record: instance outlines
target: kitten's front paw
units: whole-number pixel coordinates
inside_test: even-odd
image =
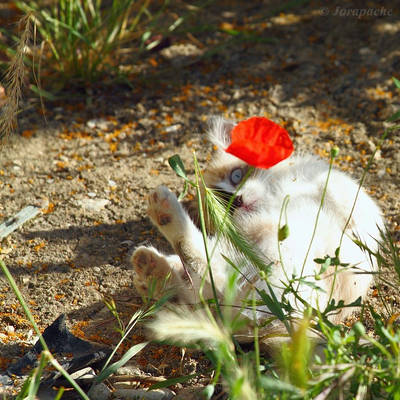
[[[131,262],[136,275],[134,283],[136,289],[139,294],[145,296],[149,295],[157,297],[157,296],[165,286],[171,272],[171,268],[165,257],[159,253],[156,249],[139,246],[134,252],[131,258]]]
[[[155,189],[153,193],[151,193],[148,199],[148,214],[153,223],[158,227],[168,240],[172,240],[174,235],[182,232],[182,228],[184,224],[186,215],[181,204],[178,201],[175,195],[166,187],[161,185]]]

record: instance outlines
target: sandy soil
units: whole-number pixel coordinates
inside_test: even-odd
[[[127,257],[136,246],[150,242],[164,250],[169,247],[152,227],[145,215],[145,198],[151,189],[162,183],[177,191],[182,188],[182,183],[168,166],[167,158],[179,152],[189,172],[193,172],[192,151],[205,164],[212,150],[204,140],[208,116],[218,114],[237,120],[256,115],[266,116],[285,126],[293,138],[297,151],[313,152],[327,159],[333,143],[340,147],[337,166],[355,177],[360,176],[385,127],[383,121],[399,108],[399,97],[390,78],[399,74],[400,63],[398,10],[390,8],[383,2],[373,1],[368,7],[391,10],[391,15],[364,17],[334,15],[336,7],[323,8],[323,2],[315,2],[280,13],[271,13],[272,7],[262,3],[230,9],[228,1],[201,13],[199,19],[226,29],[233,28],[254,33],[230,37],[219,31],[205,31],[176,39],[168,50],[154,53],[140,65],[145,72],[131,75],[133,89],[125,86],[94,87],[47,105],[45,122],[37,100],[26,97],[18,134],[9,139],[0,152],[0,221],[12,216],[27,205],[48,201],[42,213],[0,243],[0,255],[14,276],[42,330],[62,313],[66,313],[72,331],[99,342],[115,343],[119,335],[112,331],[117,322],[104,307],[103,297],[113,297],[125,319],[142,303],[133,288],[134,275]],[[381,206],[395,241],[400,241],[400,138],[393,133],[384,143],[373,164],[366,183],[368,190]],[[32,332],[5,278],[0,277],[0,353],[3,357],[0,367],[4,368],[32,342]],[[205,366],[200,355],[163,346],[153,348],[135,358],[136,365],[144,372],[167,377],[196,372]],[[130,341],[130,345],[142,341],[142,331],[136,331]],[[353,9],[365,8],[364,2],[352,2],[345,5]],[[398,296],[388,292],[389,300],[398,307]]]

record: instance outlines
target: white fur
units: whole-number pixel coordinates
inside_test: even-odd
[[[374,262],[352,240],[356,236],[373,251],[377,250],[380,229],[383,223],[380,210],[373,200],[362,190],[358,192],[358,183],[342,172],[332,169],[323,206],[320,213],[315,235],[307,259],[305,259],[311,240],[329,167],[325,162],[311,155],[296,155],[267,170],[256,169],[237,194],[242,197],[242,206],[235,209],[232,216],[233,220],[243,233],[265,259],[273,263],[269,279],[277,299],[281,298],[285,282],[294,275],[304,277],[322,288],[323,292],[315,290],[311,286],[303,284],[299,286],[299,294],[314,307],[324,310],[331,292],[336,301],[343,300],[347,304],[360,297],[364,298],[373,278]],[[156,189],[149,197],[149,216],[180,257],[162,255],[151,248],[138,248],[133,256],[133,264],[138,276],[136,287],[144,295],[152,276],[160,275],[159,271],[169,264],[171,274],[169,285],[174,287],[181,301],[192,302],[197,300],[197,292],[206,269],[206,257],[202,235],[176,198],[167,188],[162,186]],[[247,168],[242,161],[223,151],[229,144],[233,123],[216,118],[211,125],[210,140],[219,147],[212,162],[205,174],[206,184],[234,193],[235,188],[229,180],[229,172],[237,167]],[[221,255],[229,257],[242,266],[242,273],[260,289],[269,290],[253,265],[240,263],[244,259],[234,251],[230,243],[220,240],[211,263],[218,293],[222,296],[231,268]],[[333,257],[344,231],[339,257],[341,262],[351,264],[334,278],[334,267],[330,268],[319,281],[314,278],[320,267],[312,260],[329,255]],[[277,233],[283,201],[288,194],[290,198],[287,208],[287,218],[290,234],[280,245],[283,263],[280,262]],[[246,296],[250,288],[248,281],[243,279],[238,282],[240,296]],[[153,261],[139,263],[138,258],[144,259],[144,251],[148,255],[154,254]],[[291,294],[287,299],[293,307],[303,308]],[[333,319],[338,321],[344,318],[351,310],[346,308]],[[211,297],[212,293],[208,280],[203,293]],[[208,248],[213,248],[216,238],[208,237]],[[257,315],[257,319],[262,319],[268,309],[264,308]],[[358,193],[358,199],[351,211]]]

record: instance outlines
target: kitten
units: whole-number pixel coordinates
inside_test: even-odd
[[[331,295],[336,302],[342,299],[346,305],[365,296],[372,281],[376,261],[372,259],[353,242],[353,238],[359,239],[375,253],[383,224],[380,210],[373,200],[361,189],[353,211],[353,205],[359,185],[343,172],[332,169],[323,206],[320,212],[314,239],[308,251],[329,168],[325,162],[311,155],[293,155],[269,169],[256,169],[239,190],[231,214],[231,218],[242,234],[254,247],[266,263],[272,263],[268,281],[279,301],[284,290],[284,284],[295,275],[300,276],[320,287],[322,291],[308,284],[300,283],[298,290],[299,295],[314,307],[324,310]],[[164,255],[152,247],[137,247],[131,259],[136,274],[135,287],[140,294],[146,295],[152,281],[157,291],[161,289],[162,284],[168,276],[167,286],[174,288],[180,302],[193,303],[198,301],[198,292],[207,264],[202,234],[174,194],[164,186],[159,186],[150,195],[148,201],[148,214],[151,220],[169,242],[175,251],[176,255]],[[222,150],[230,144],[230,133],[235,124],[220,118],[214,120],[209,135],[211,142],[218,146],[214,158],[204,173],[206,185],[225,195],[234,193],[248,170],[249,165]],[[254,266],[243,262],[243,258],[226,239],[219,239],[211,264],[218,295],[222,298],[232,268],[222,256],[227,257],[241,267],[241,273],[247,278],[239,277],[237,306],[247,296],[253,285],[269,293],[269,289]],[[319,278],[315,275],[322,267],[313,261],[328,255],[333,257],[338,246],[344,229],[340,252],[340,261],[349,265],[336,274],[333,265]],[[283,202],[286,195],[290,197],[286,213],[290,234],[281,244],[282,265],[278,249],[278,226]],[[344,308],[331,317],[332,323],[341,321],[352,312],[352,308]],[[268,316],[269,309],[257,307],[256,317],[259,323]],[[291,294],[284,294],[292,306],[301,310],[302,304]],[[202,294],[207,298],[213,297],[210,284],[207,279]],[[217,239],[213,236],[208,236],[208,248],[212,249]],[[255,317],[252,310],[242,310],[250,320]]]

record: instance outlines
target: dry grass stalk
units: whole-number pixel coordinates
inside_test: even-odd
[[[22,89],[25,77],[25,72],[24,56],[27,51],[30,39],[31,39],[31,15],[29,14],[19,20],[19,31],[23,31],[14,55],[4,77],[3,81],[6,91],[6,100],[2,108],[0,119],[0,141],[2,141],[10,135],[17,126],[17,116],[19,108],[19,104],[22,96]]]

